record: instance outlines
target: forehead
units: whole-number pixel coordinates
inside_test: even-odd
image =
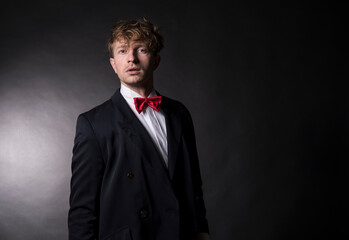
[[[113,44],[114,48],[125,47],[129,48],[127,47],[143,46],[147,46],[147,43],[145,41],[137,40],[131,40],[129,41],[122,39],[118,40],[115,40]]]

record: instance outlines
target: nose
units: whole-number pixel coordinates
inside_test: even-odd
[[[133,50],[132,50],[128,52],[128,62],[138,63],[136,62],[138,62],[137,51]]]

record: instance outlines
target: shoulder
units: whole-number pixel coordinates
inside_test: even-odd
[[[189,115],[190,117],[190,113],[186,106],[181,102],[177,100],[172,99],[165,96],[162,96],[163,98],[164,107],[169,109],[171,112],[175,112],[180,114]]]
[[[99,139],[102,137],[107,135],[111,125],[112,125],[112,116],[113,112],[112,107],[113,109],[112,101],[109,99],[103,103],[94,107],[87,111],[80,114],[79,115],[76,122],[76,134],[81,133],[82,135],[90,137],[94,139],[96,138]]]
[[[77,126],[82,125],[90,126],[92,129],[97,130],[98,126],[107,124],[108,119],[110,119],[112,112],[112,108],[113,108],[111,99],[110,99],[94,107],[89,110],[79,114],[78,118],[77,119]]]
[[[86,118],[91,120],[96,119],[102,118],[107,114],[109,114],[112,108],[112,103],[111,99],[108,99],[108,100],[92,108],[91,109],[80,114],[80,116],[84,116]]]

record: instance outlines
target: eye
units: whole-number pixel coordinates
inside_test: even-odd
[[[139,47],[138,52],[146,54],[147,52],[148,51],[144,48],[140,48]]]
[[[125,54],[126,52],[126,50],[122,49],[121,49],[117,52],[120,54]]]

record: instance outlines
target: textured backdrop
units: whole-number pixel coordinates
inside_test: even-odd
[[[71,158],[76,119],[79,114],[108,99],[120,85],[111,68],[104,48],[113,21],[146,16],[161,27],[165,40],[160,67],[155,74],[155,88],[162,94],[182,101],[191,111],[195,126],[204,186],[204,193],[212,240],[278,239],[314,239],[321,236],[330,239],[348,238],[348,204],[349,198],[348,149],[348,88],[344,83],[348,78],[345,74],[348,70],[348,19],[344,18],[345,8],[321,4],[268,2],[258,3],[231,1],[229,6],[218,1],[188,1],[181,3],[176,1],[138,2],[115,1],[106,3],[64,2],[63,1],[15,2],[0,8],[0,19],[0,240],[67,240],[67,219]]]

